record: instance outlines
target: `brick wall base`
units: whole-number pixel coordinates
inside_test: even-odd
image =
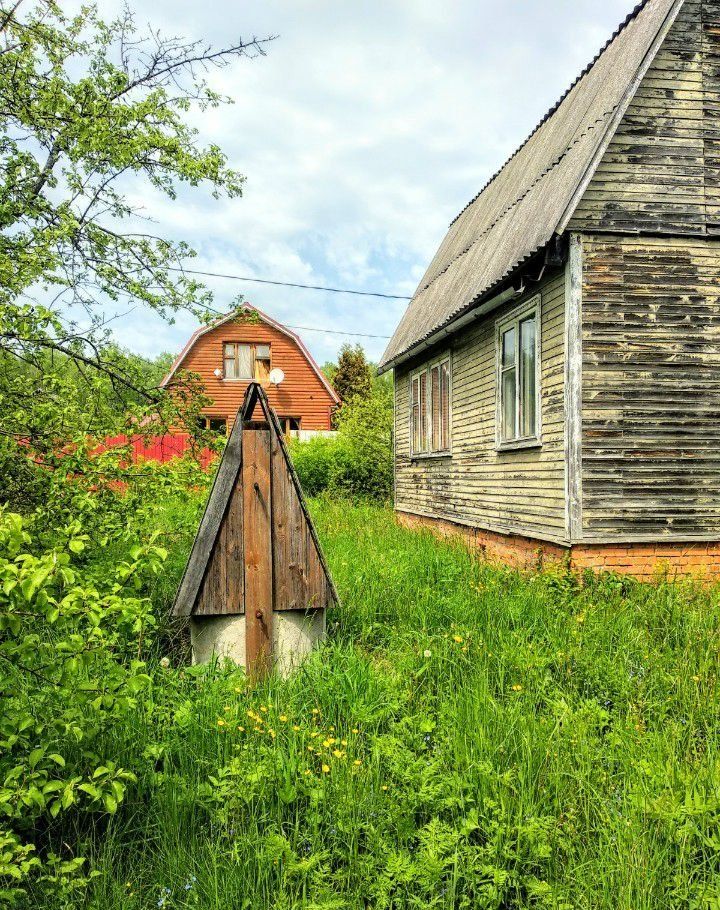
[[[720,580],[720,542],[676,543],[580,544],[564,546],[519,535],[500,533],[461,525],[445,520],[426,517],[399,511],[395,513],[400,524],[410,528],[426,528],[443,537],[459,538],[471,549],[480,551],[488,561],[504,563],[523,570],[535,570],[552,565],[566,565],[577,571],[588,569],[628,575],[647,582],[662,577],[695,577],[713,581]]]

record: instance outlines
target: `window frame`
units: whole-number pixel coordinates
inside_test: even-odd
[[[269,358],[259,358],[267,361],[269,365],[268,372],[268,376],[272,369],[272,343],[268,342],[253,342],[238,340],[222,340],[222,371],[223,369],[222,381],[235,382],[260,382],[267,385],[267,380],[258,380],[257,364],[258,360],[257,353],[258,348],[267,348],[269,353]],[[249,377],[244,377],[228,376],[226,372],[226,364],[228,359],[226,355],[226,350],[228,345],[239,346],[246,346],[250,348],[252,361],[252,375]],[[237,349],[234,357],[237,364]]]
[[[509,451],[542,447],[542,421],[541,396],[542,368],[541,359],[542,353],[541,332],[542,300],[539,294],[524,302],[507,314],[497,319],[495,330],[495,359],[496,409],[495,420],[496,436],[495,447],[497,451]],[[528,436],[516,436],[511,439],[502,439],[502,413],[503,409],[502,376],[504,371],[502,362],[503,346],[503,336],[510,329],[515,328],[515,422],[518,433],[521,423],[521,349],[520,324],[533,316],[535,320],[535,404],[536,422],[535,433]]]
[[[448,351],[411,372],[409,378],[409,440],[410,456],[413,460],[420,459],[427,459],[448,458],[452,456],[452,433],[453,363],[452,352]],[[447,418],[447,447],[439,449],[432,449],[432,373],[435,368],[439,368],[442,383],[442,367],[447,363],[448,373]],[[414,446],[414,419],[413,388],[415,379],[425,374],[424,448],[416,450]],[[442,421],[439,428],[442,436]],[[440,396],[442,402],[442,390]]]

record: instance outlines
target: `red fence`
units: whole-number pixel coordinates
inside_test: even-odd
[[[144,460],[155,461],[165,463],[192,451],[192,437],[187,433],[177,433],[151,437],[135,436],[130,437],[124,434],[106,438],[104,442],[97,447],[96,452],[100,453],[112,448],[130,445],[132,461],[136,463]],[[199,462],[203,468],[207,468],[213,459],[217,457],[216,453],[207,448],[203,448],[199,457]]]

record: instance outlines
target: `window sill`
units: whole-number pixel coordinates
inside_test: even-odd
[[[533,437],[529,439],[522,439],[510,442],[498,443],[495,448],[496,452],[504,452],[528,449],[542,448],[542,439]]]
[[[446,459],[452,458],[452,453],[449,451],[442,451],[444,452],[421,453],[412,454],[410,457],[411,461],[431,460]]]

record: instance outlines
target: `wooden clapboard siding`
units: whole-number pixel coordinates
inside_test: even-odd
[[[564,410],[564,373],[565,271],[550,276],[524,299],[529,300],[538,292],[541,296],[541,389],[542,447],[499,453],[496,448],[496,321],[521,304],[520,300],[497,311],[453,337],[449,348],[452,360],[451,456],[438,458],[410,458],[410,374],[424,363],[418,359],[396,370],[395,437],[395,507],[400,511],[435,517],[497,531],[519,533],[557,541],[566,541]],[[443,353],[442,346],[425,363]]]
[[[584,237],[584,257],[582,320],[583,357],[582,476],[583,536],[592,539],[685,539],[720,536],[720,239],[597,237]]]
[[[614,231],[641,230],[668,234],[701,235],[720,232],[718,117],[720,110],[720,81],[718,70],[720,5],[714,0],[686,0],[682,8],[631,102],[570,222],[571,228],[602,229]]]
[[[232,423],[242,403],[249,381],[229,380],[216,377],[213,370],[223,368],[223,343],[227,341],[271,345],[271,367],[280,367],[286,375],[281,386],[264,385],[270,403],[280,417],[300,417],[302,429],[319,430],[331,430],[331,416],[334,400],[298,345],[291,337],[259,319],[251,317],[226,322],[198,337],[183,359],[181,368],[200,375],[207,396],[212,399],[212,404],[202,410],[208,416],[223,417]]]

